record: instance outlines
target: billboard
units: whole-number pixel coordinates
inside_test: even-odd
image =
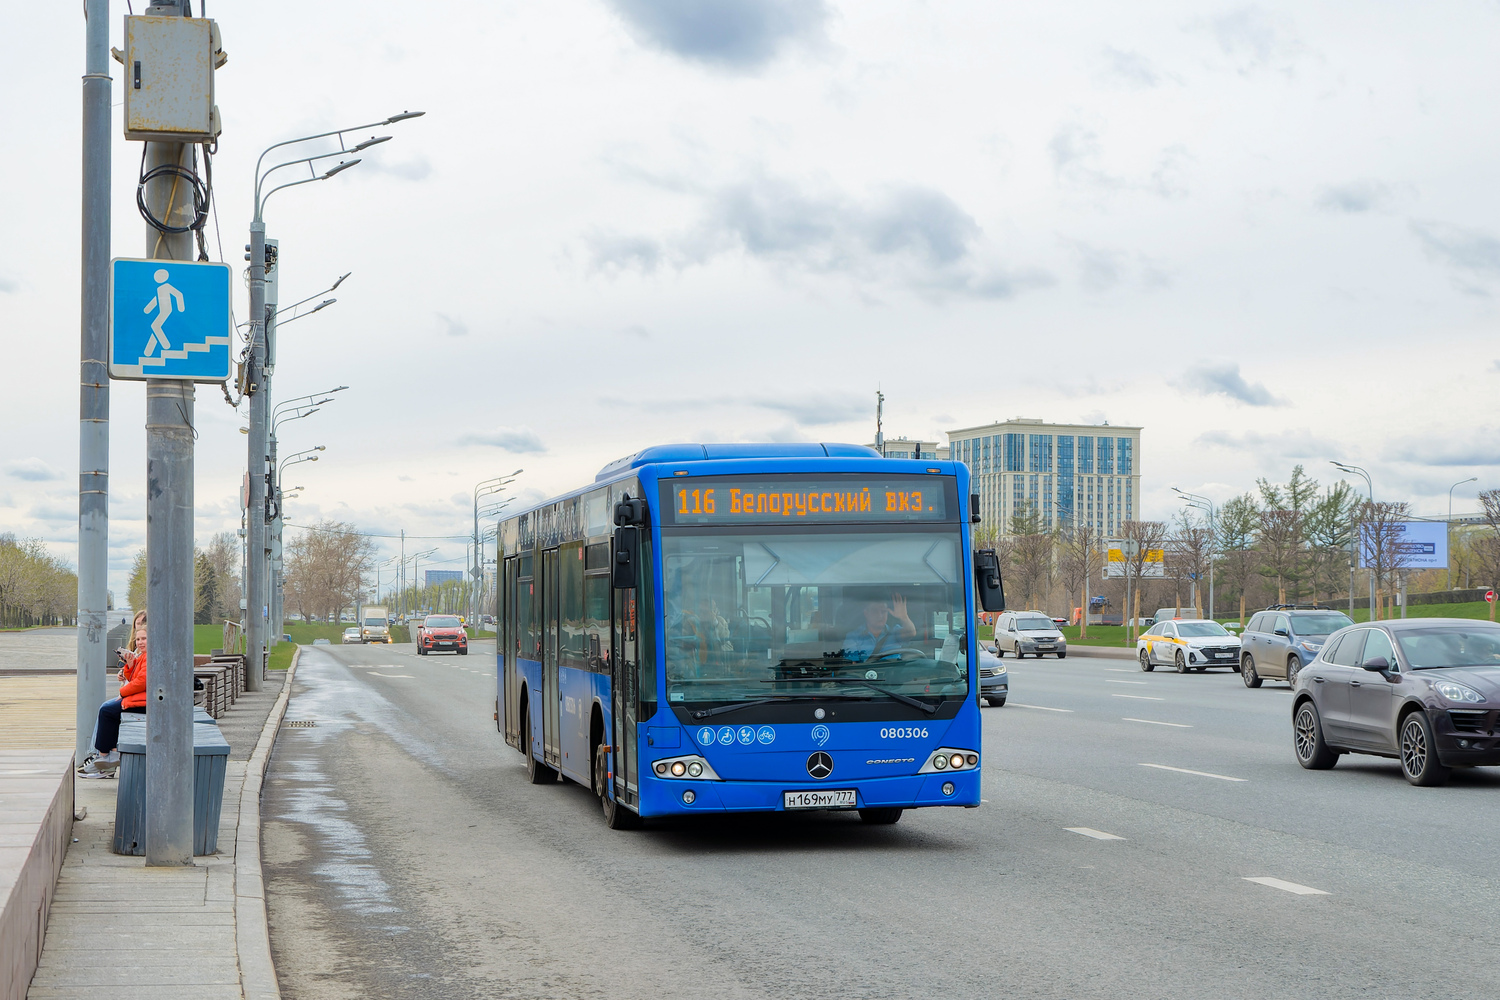
[[[1397,568],[1410,569],[1444,568],[1448,566],[1448,527],[1446,522],[1409,521],[1388,523],[1385,527],[1394,535],[1392,543],[1400,554]],[[1360,525],[1360,568],[1369,568],[1373,560],[1375,539],[1371,535],[1374,525]]]
[[[1143,578],[1161,578],[1165,577],[1164,566],[1164,549],[1146,550],[1138,575]],[[1128,561],[1120,548],[1111,546],[1107,551],[1103,574],[1104,579],[1116,579],[1125,577]]]

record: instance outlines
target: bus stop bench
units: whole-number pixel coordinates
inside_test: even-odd
[[[194,677],[204,683],[202,706],[212,718],[220,718],[228,711],[232,703],[231,693],[233,669],[230,665],[208,665],[194,668]]]

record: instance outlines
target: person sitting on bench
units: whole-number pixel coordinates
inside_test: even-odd
[[[132,635],[126,649],[118,651],[121,661],[119,676],[120,687],[119,696],[100,705],[94,733],[93,750],[77,770],[79,777],[98,779],[115,777],[119,765],[118,736],[123,713],[144,714],[146,704],[147,660],[147,612],[141,609],[135,616]]]

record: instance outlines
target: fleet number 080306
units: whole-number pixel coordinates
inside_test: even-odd
[[[929,734],[928,729],[924,727],[890,727],[880,729],[880,737],[887,739],[908,739],[927,738]]]

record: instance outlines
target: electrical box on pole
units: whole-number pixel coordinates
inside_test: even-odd
[[[227,60],[216,23],[211,19],[147,14],[125,17],[124,50],[118,57],[124,66],[124,136],[130,141],[213,142],[222,130],[214,93],[214,71]]]

